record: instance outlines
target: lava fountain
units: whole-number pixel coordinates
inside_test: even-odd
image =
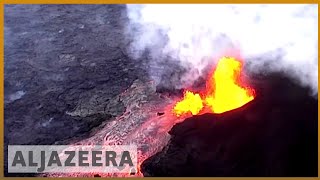
[[[254,98],[254,91],[252,88],[242,85],[240,80],[242,69],[242,62],[232,57],[222,57],[219,61],[215,69],[207,81],[206,88],[203,93],[194,93],[188,90],[184,92],[184,98],[180,101],[176,103],[173,109],[174,114],[178,116],[189,114],[196,115],[200,113],[204,108],[208,108],[211,112],[217,114],[232,110],[240,107],[253,100]]]

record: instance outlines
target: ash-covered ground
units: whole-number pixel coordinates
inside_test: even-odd
[[[270,148],[274,154],[267,154],[272,160],[266,162],[265,166],[272,167],[273,161],[279,155],[276,146],[289,139],[299,137],[298,145],[303,144],[305,138],[309,139],[306,143],[311,151],[300,150],[309,156],[301,156],[311,159],[315,157],[317,138],[317,121],[314,109],[317,105],[315,99],[310,100],[306,89],[300,89],[294,85],[285,86],[289,80],[285,79],[284,91],[275,94],[276,88],[269,91],[261,90],[266,93],[273,92],[265,97],[277,98],[285,94],[284,103],[304,106],[302,102],[307,102],[308,112],[312,113],[305,117],[313,118],[306,122],[294,118],[294,125],[290,124],[290,119],[281,119],[282,115],[277,114],[283,107],[282,101],[262,123],[247,122],[246,117],[227,125],[229,121],[222,126],[232,130],[243,127],[248,134],[243,134],[241,130],[225,135],[218,136],[215,142],[202,148],[208,137],[193,141],[195,137],[202,137],[202,133],[211,135],[211,131],[201,131],[202,126],[198,124],[199,130],[189,126],[195,119],[187,120],[171,129],[177,123],[183,121],[183,118],[177,118],[170,113],[171,107],[178,97],[175,93],[179,94],[179,90],[173,90],[168,86],[164,87],[151,80],[148,73],[151,65],[154,71],[158,68],[160,72],[167,71],[158,78],[167,85],[174,79],[179,78],[179,73],[184,70],[177,65],[164,61],[161,65],[150,62],[147,53],[136,60],[131,59],[127,51],[132,39],[124,34],[127,22],[126,5],[5,5],[5,150],[7,145],[24,144],[32,145],[43,144],[92,144],[107,145],[136,143],[139,148],[139,165],[148,158],[143,165],[142,172],[148,176],[184,176],[189,175],[200,176],[196,173],[207,173],[207,169],[196,171],[192,171],[184,166],[179,166],[181,162],[189,166],[194,157],[189,148],[202,152],[207,150],[214,151],[215,147],[224,148],[225,144],[233,148],[242,145],[241,138],[249,136],[252,128],[257,125],[260,129],[253,131],[254,138],[250,138],[244,143],[250,143],[252,139],[255,144],[259,137],[256,132],[262,129],[267,133],[271,133],[263,136],[262,147],[266,147],[265,152]],[[242,168],[232,172],[232,168],[248,164],[251,168],[260,163],[248,161],[233,163],[237,160],[236,155],[253,158],[249,154],[252,149],[245,149],[239,148],[240,152],[230,149],[225,154],[227,162],[223,164],[219,157],[214,165],[215,171],[210,176],[250,175],[251,169],[241,174]],[[115,174],[85,174],[81,173],[63,174],[40,174],[40,176],[49,176],[53,177],[70,176],[90,177],[97,176],[122,176]],[[264,173],[257,171],[252,175],[292,175],[276,167],[274,173]],[[316,167],[312,161],[309,171],[302,175],[313,175]],[[272,133],[278,132],[284,139],[272,142],[272,138],[280,138]],[[209,124],[209,130],[212,125],[215,129],[220,127],[205,121],[204,125]],[[267,110],[260,106],[258,108],[264,116]],[[300,108],[284,108],[286,113]],[[248,118],[254,121],[258,119],[254,114]],[[189,142],[177,147],[174,142],[182,143]],[[34,176],[34,174],[17,174],[21,176]],[[288,94],[292,87],[299,89]],[[288,150],[286,143],[280,150]],[[303,112],[295,111],[299,116],[303,116]],[[296,136],[299,127],[304,128]],[[271,148],[263,142],[273,144]],[[173,153],[166,154],[167,148]],[[281,77],[277,75],[271,82]],[[271,101],[273,106],[279,101]],[[165,165],[168,161],[173,167]],[[285,137],[286,132],[290,133],[289,137]],[[290,159],[290,163],[295,163],[294,159]],[[276,116],[271,122],[267,120]],[[233,147],[235,141],[240,142]],[[185,151],[180,149],[186,145]],[[305,163],[300,157],[299,162]],[[204,85],[201,79],[198,83]],[[170,160],[175,160],[177,166]],[[171,154],[180,154],[176,157]],[[265,106],[270,108],[270,103]],[[283,120],[278,124],[278,119]],[[222,168],[226,171],[218,171]],[[142,176],[141,173],[134,176]],[[6,174],[12,176],[18,176],[12,174]],[[240,134],[239,139],[235,137]],[[218,148],[217,153],[221,153]]]

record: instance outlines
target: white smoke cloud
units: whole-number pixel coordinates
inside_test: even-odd
[[[292,76],[304,85],[310,87],[316,95],[318,91],[318,5],[279,4],[269,5],[247,5],[243,4],[235,5],[209,4],[201,5],[169,5],[159,4],[157,5],[127,5],[127,11],[130,22],[128,32],[135,39],[130,47],[132,55],[136,58],[140,57],[143,51],[148,49],[154,62],[159,62],[169,58],[169,59],[180,62],[182,66],[188,67],[191,71],[197,73],[188,73],[183,77],[186,82],[192,82],[198,78],[207,66],[213,59],[231,46],[234,46],[239,49],[244,59],[251,62],[249,70],[256,71],[281,71],[290,72]],[[152,76],[155,71],[151,66],[150,73]],[[269,66],[265,68],[265,62],[269,62]],[[132,27],[136,27],[134,32]],[[191,84],[182,84],[186,86]]]

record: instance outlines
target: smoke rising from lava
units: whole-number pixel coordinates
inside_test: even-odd
[[[205,69],[211,64],[213,60],[222,55],[227,49],[237,48],[248,65],[248,70],[254,72],[269,72],[278,71],[285,72],[289,74],[304,86],[310,87],[314,94],[318,94],[318,5],[312,5],[228,5],[214,4],[194,5],[127,5],[127,13],[130,21],[128,27],[127,32],[133,39],[128,52],[135,58],[139,59],[147,49],[151,58],[151,62],[156,66],[150,66],[149,69],[151,77],[156,77],[165,72],[165,68],[161,70],[157,69],[161,64],[176,62],[187,70],[175,86],[185,87],[189,86],[204,73]]]

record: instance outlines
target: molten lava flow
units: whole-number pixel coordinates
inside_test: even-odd
[[[203,107],[202,99],[201,98],[199,94],[195,94],[190,91],[186,91],[184,95],[184,99],[177,103],[174,108],[174,111],[177,116],[179,116],[186,113],[190,112],[194,115],[198,114]]]
[[[207,82],[207,88],[205,92],[203,97],[190,91],[186,91],[184,99],[180,101],[175,105],[174,109],[174,113],[178,116],[189,113],[190,112],[194,115],[198,114],[202,110],[204,106],[208,107],[213,113],[222,113],[234,109],[238,108],[244,105],[254,99],[254,91],[247,87],[242,87],[239,83],[242,68],[242,64],[234,58],[228,57],[222,57],[219,61],[215,70],[213,74]]]
[[[209,81],[209,86],[214,84],[213,92],[209,91],[205,99],[205,103],[209,106],[214,113],[222,113],[234,109],[238,108],[249,102],[254,99],[253,90],[241,86],[236,83],[240,77],[242,66],[241,62],[237,61],[236,59],[232,58],[223,57],[219,62],[213,75]]]

